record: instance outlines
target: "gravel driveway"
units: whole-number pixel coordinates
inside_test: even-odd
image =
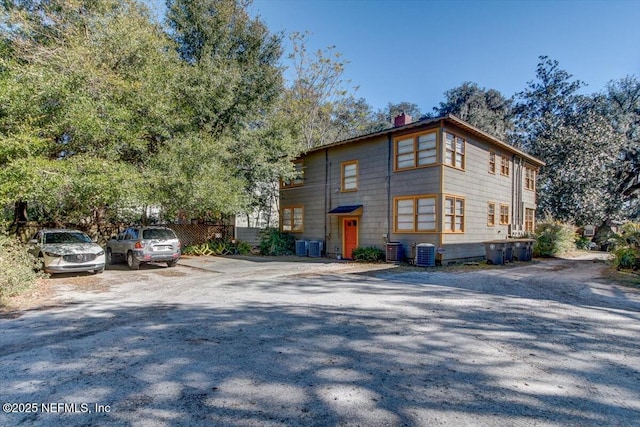
[[[333,263],[261,262],[257,260],[210,258],[185,260],[175,268],[149,266],[135,273],[119,267],[98,276],[62,277],[47,281],[56,304],[0,320],[0,401],[4,404],[0,425],[75,426],[102,425],[141,426],[339,426],[638,426],[640,418],[640,292],[598,279],[605,264],[588,260],[550,260],[494,269],[363,272],[361,266]]]

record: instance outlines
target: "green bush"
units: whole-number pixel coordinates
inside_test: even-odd
[[[576,249],[575,241],[576,237],[575,231],[572,225],[561,223],[550,218],[546,218],[537,225],[536,232],[536,241],[534,245],[533,252],[535,256],[548,257],[554,257],[571,251]]]
[[[580,236],[574,242],[577,249],[584,250],[590,250],[591,239],[588,238],[584,236]]]
[[[628,247],[620,247],[613,251],[614,257],[614,266],[618,269],[630,269],[634,267],[636,257],[638,256],[638,252],[634,248]]]
[[[385,260],[385,252],[379,248],[373,247],[357,247],[352,252],[352,256],[355,261],[360,262],[380,262]]]
[[[236,250],[238,254],[243,255],[247,255],[251,254],[253,248],[252,245],[247,242],[241,241],[237,241],[236,244]]]
[[[640,257],[640,223],[634,223],[630,222],[623,225],[621,228],[620,234],[614,236],[612,240],[613,253],[614,257],[614,266],[618,269],[629,269],[634,267],[636,258]]]
[[[12,296],[18,295],[31,289],[38,278],[47,276],[36,268],[36,260],[34,256],[27,251],[26,247],[15,238],[0,234],[0,301]]]
[[[181,252],[185,255],[202,256],[211,256],[232,255],[236,253],[246,254],[239,249],[246,250],[244,245],[248,245],[248,244],[244,242],[238,242],[237,246],[232,243],[218,240],[214,240],[206,243],[188,246]],[[252,247],[249,245],[249,253]]]
[[[261,239],[260,244],[260,253],[263,255],[279,256],[280,255],[291,255],[295,253],[295,237],[290,234],[282,232],[275,228],[268,228],[261,231],[260,235]]]

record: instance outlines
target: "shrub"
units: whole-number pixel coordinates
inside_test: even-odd
[[[621,227],[621,231],[619,235],[615,235],[613,239],[613,244],[614,266],[618,269],[629,269],[634,267],[636,258],[640,257],[640,223],[634,223],[630,222],[625,224]]]
[[[263,255],[290,255],[295,253],[295,237],[290,234],[282,232],[275,228],[268,228],[261,231],[260,235],[261,239],[260,244],[260,253]]]
[[[561,223],[550,218],[546,218],[537,225],[536,232],[536,240],[533,251],[535,256],[550,257],[557,256],[576,249],[575,241],[576,237],[574,227],[568,224]]]
[[[243,255],[247,255],[251,254],[253,248],[252,245],[247,242],[241,241],[237,241],[236,244],[236,250],[238,254]]]
[[[354,260],[360,262],[380,262],[385,260],[385,252],[379,248],[373,247],[359,247],[352,250],[352,255]]]
[[[217,240],[197,245],[190,245],[183,250],[183,254],[187,255],[202,256],[210,256],[231,255],[236,253],[237,248],[233,243]]]
[[[15,238],[0,234],[0,301],[27,291],[32,288],[38,278],[47,276],[45,274],[36,269],[36,260],[34,256],[27,251],[26,247]]]
[[[618,269],[630,269],[634,267],[636,257],[638,256],[638,252],[634,248],[628,247],[619,247],[613,251],[614,257],[614,266]]]
[[[574,243],[575,243],[576,248],[582,250],[589,250],[590,248],[591,243],[591,239],[588,238],[584,236],[580,236],[580,237],[576,239]]]

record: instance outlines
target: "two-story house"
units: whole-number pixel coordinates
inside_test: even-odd
[[[401,242],[407,258],[413,256],[417,243],[431,243],[437,248],[437,263],[484,257],[484,241],[514,237],[534,230],[536,204],[535,191],[536,175],[543,162],[451,115],[412,122],[409,116],[397,116],[393,128],[311,149],[295,161],[298,178],[281,184],[280,199],[280,223],[282,231],[294,233],[298,239],[322,241],[327,256],[349,259],[355,247],[374,246],[384,249],[387,242]]]

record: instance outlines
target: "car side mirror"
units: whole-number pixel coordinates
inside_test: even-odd
[[[38,241],[36,239],[32,239],[28,241],[28,244],[31,245],[37,245]]]

